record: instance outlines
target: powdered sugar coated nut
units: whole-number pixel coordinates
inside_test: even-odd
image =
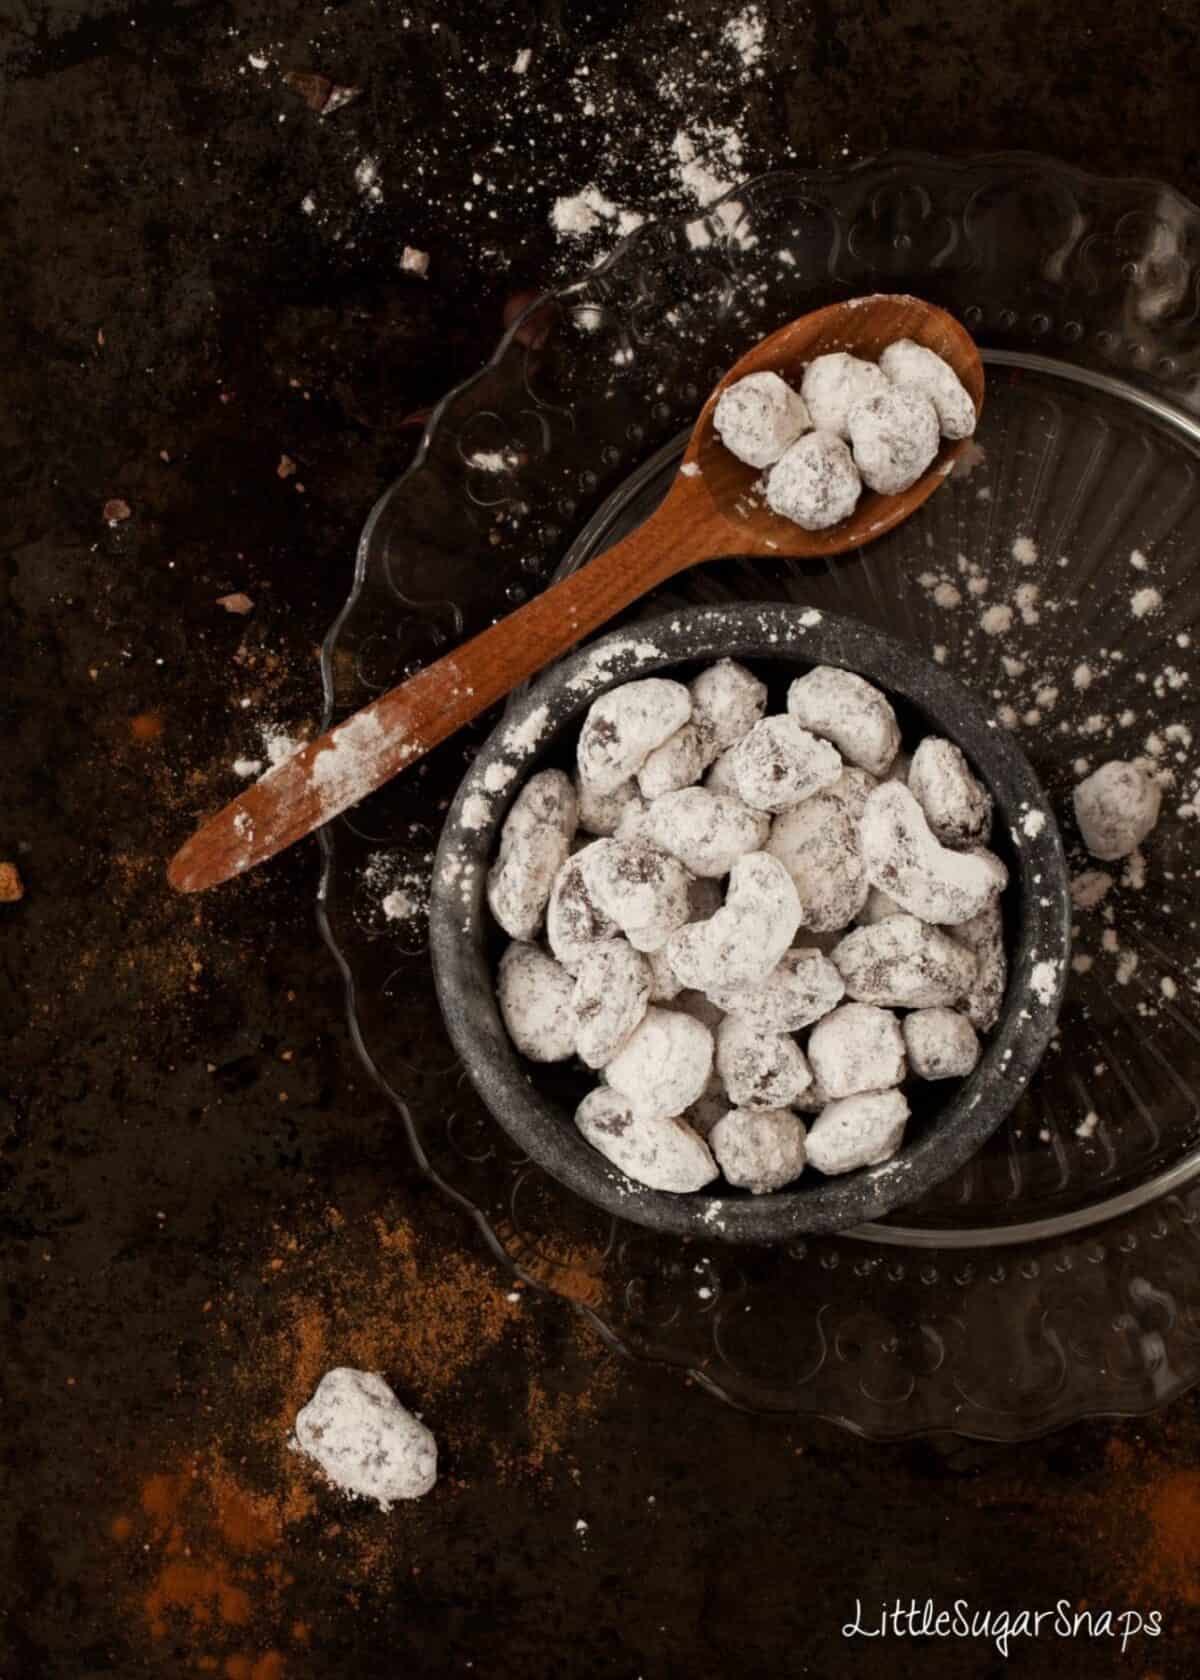
[[[811,426],[809,413],[803,398],[774,372],[760,372],[748,375],[726,387],[714,409],[713,424],[725,447],[740,460],[758,469],[771,466],[792,442]]]
[[[711,793],[739,797],[735,769],[736,760],[735,747],[730,747],[721,753],[713,762],[704,779],[704,788]]]
[[[649,961],[622,939],[592,945],[583,955],[576,971],[573,1004],[577,1022],[576,1052],[589,1067],[601,1068],[620,1051],[644,1016],[650,999],[652,977]]]
[[[832,742],[847,761],[877,777],[883,777],[893,764],[900,746],[900,731],[893,708],[883,693],[857,674],[834,667],[819,666],[793,681],[788,690],[787,708],[790,715],[812,733]]]
[[[563,865],[555,879],[547,909],[546,922],[547,941],[554,956],[566,969],[573,971],[584,951],[595,941],[615,938],[621,931],[614,920],[600,908],[586,874],[587,860],[598,840],[578,851]]]
[[[718,1121],[709,1135],[709,1144],[728,1182],[761,1195],[781,1188],[801,1176],[806,1163],[805,1127],[796,1115],[787,1109],[748,1111],[735,1108]]]
[[[682,1118],[699,1136],[707,1140],[716,1124],[729,1112],[731,1104],[720,1080],[714,1077],[706,1090],[697,1101],[686,1110]]]
[[[919,480],[937,457],[940,442],[938,416],[931,401],[918,391],[896,388],[881,391],[850,408],[847,425],[854,459],[864,485],[882,495],[898,495]]]
[[[808,1040],[808,1055],[812,1070],[833,1101],[865,1091],[883,1090],[901,1083],[906,1073],[904,1040],[897,1017],[886,1009],[857,1001],[841,1005],[816,1024]]]
[[[838,970],[824,953],[807,947],[796,947],[785,952],[776,966],[758,987],[727,988],[717,984],[710,995],[712,1004],[763,1032],[776,1033],[797,1031],[818,1020],[836,1006],[844,995],[845,987]]]
[[[638,1117],[677,1117],[698,1100],[707,1087],[713,1064],[713,1035],[708,1029],[688,1013],[651,1006],[623,1049],[605,1068],[606,1083],[627,1098]]]
[[[960,1006],[977,1031],[988,1031],[994,1026],[1000,1014],[1007,983],[1007,957],[1004,944],[1002,914],[998,903],[992,903],[976,916],[947,930],[954,942],[963,945],[975,959],[976,971],[969,987],[963,996]]]
[[[501,1015],[513,1043],[522,1054],[537,1062],[553,1062],[568,1059],[575,1051],[577,1026],[574,1005],[575,982],[569,971],[535,946],[515,942],[505,951],[498,968],[497,995]]]
[[[576,1112],[575,1123],[583,1138],[629,1178],[653,1190],[686,1194],[702,1189],[718,1176],[718,1169],[704,1140],[680,1118],[637,1114],[628,1100],[614,1089],[599,1087],[583,1099]]]
[[[688,921],[690,912],[688,871],[677,859],[649,845],[614,838],[598,840],[579,855],[590,895],[603,914],[612,920],[638,951],[654,951],[663,946],[673,932]]]
[[[647,954],[652,976],[650,1002],[664,1003],[673,1001],[682,991],[682,983],[672,967],[667,948],[663,947],[658,950]],[[723,894],[717,880],[692,876],[688,884],[689,923],[708,920],[721,906]],[[714,1020],[705,1022],[712,1027],[720,1013],[714,1010]],[[696,1018],[705,1019],[699,1013]]]
[[[884,920],[891,916],[903,913],[903,907],[888,895],[875,887],[871,887],[866,900],[856,919],[860,925],[869,926]]]
[[[767,687],[747,669],[727,657],[701,672],[690,685],[693,718],[708,734],[714,754],[722,752],[737,741],[766,713]]]
[[[590,707],[578,741],[577,758],[580,776],[601,793],[610,792],[638,772],[648,755],[678,730],[690,718],[691,704],[686,686],[670,679],[647,678],[623,684],[599,697]]]
[[[862,401],[887,389],[887,382],[878,365],[844,352],[834,352],[816,358],[805,370],[801,388],[814,427],[843,439],[849,436],[848,420],[851,410]]]
[[[696,875],[714,879],[728,874],[740,856],[761,849],[769,831],[770,819],[766,814],[751,809],[738,799],[699,788],[686,788],[662,796],[651,804],[644,829],[651,843],[678,860]]]
[[[910,1068],[915,1075],[926,1080],[965,1077],[973,1070],[979,1060],[979,1043],[974,1027],[964,1014],[944,1007],[911,1012],[903,1020],[903,1033]]]
[[[976,973],[974,953],[945,933],[904,912],[870,927],[859,927],[844,937],[831,955],[849,995],[853,1000],[891,1008],[922,1008],[954,1005],[967,994]]]
[[[766,500],[772,511],[808,530],[823,530],[838,524],[853,512],[861,491],[861,481],[849,447],[830,431],[813,431],[792,444],[770,471],[767,479]]]
[[[893,1090],[857,1094],[831,1103],[809,1128],[807,1148],[809,1163],[826,1175],[836,1175],[885,1162],[895,1154],[901,1143],[909,1114],[909,1106],[902,1092]]]
[[[769,1109],[789,1106],[811,1082],[812,1077],[805,1056],[793,1039],[783,1034],[764,1033],[742,1017],[729,1016],[717,1027],[715,1047],[716,1067],[732,1105],[747,1109]]]
[[[333,1485],[349,1495],[371,1500],[386,1512],[396,1500],[419,1498],[429,1492],[437,1481],[437,1446],[432,1432],[403,1406],[382,1376],[377,1373],[340,1366],[327,1372],[295,1420],[294,1437],[296,1448],[319,1465]]]
[[[708,1028],[714,1034],[721,1021],[723,1012],[705,993],[696,989],[685,989],[679,993],[674,1001],[674,1007],[679,1011],[687,1014]]]
[[[807,731],[791,717],[782,715],[763,718],[732,748],[732,769],[741,800],[753,809],[770,812],[786,811],[839,778],[843,764],[836,748]]]
[[[591,835],[608,837],[616,833],[623,816],[630,810],[644,809],[646,803],[634,778],[627,779],[608,792],[602,793],[582,777],[577,777],[575,784],[579,827]]]
[[[971,919],[999,895],[1007,881],[1007,871],[999,859],[984,851],[956,852],[942,846],[930,829],[920,805],[909,790],[898,782],[885,782],[870,795],[859,828],[863,862],[869,882],[886,892],[912,914],[932,923],[954,925]]]
[[[711,759],[708,738],[695,722],[688,722],[648,755],[637,775],[638,786],[644,798],[651,801],[666,793],[686,787],[698,781]]]
[[[820,932],[835,931],[848,925],[862,907],[869,889],[861,855],[857,827],[843,801],[826,792],[814,796],[775,819],[766,849],[783,863],[795,884],[803,909],[805,927]]]
[[[682,983],[671,965],[668,951],[665,946],[656,951],[645,954],[645,959],[649,965],[651,975],[650,1002],[656,1004],[665,1004],[674,1001],[682,989]]]
[[[560,770],[545,770],[531,777],[516,798],[502,829],[498,856],[489,873],[487,883],[488,902],[497,922],[512,938],[532,940],[541,926],[555,878],[569,854],[577,817],[576,795],[568,778]]]
[[[801,905],[793,882],[781,862],[763,851],[739,857],[731,870],[725,905],[707,921],[683,928],[672,936],[669,946],[670,962],[686,986],[708,991],[717,984],[736,987],[761,985],[789,946],[801,920]]]
[[[886,378],[897,387],[922,393],[932,403],[937,414],[941,432],[947,439],[956,440],[973,435],[977,421],[976,409],[970,395],[949,364],[934,352],[907,339],[901,339],[886,347],[880,355],[879,366]]]
[[[993,808],[991,796],[972,773],[961,749],[948,740],[928,736],[918,746],[912,757],[907,780],[908,788],[917,800],[936,838],[944,845],[954,848],[977,845],[985,839],[991,828]]]
[[[870,793],[877,784],[877,778],[867,771],[854,765],[844,769],[836,782],[832,783],[826,791],[841,801],[855,824],[860,820]]]
[[[1110,760],[1078,785],[1074,792],[1074,808],[1082,839],[1091,855],[1103,861],[1114,861],[1127,856],[1149,835],[1157,823],[1161,802],[1161,789],[1137,764]]]

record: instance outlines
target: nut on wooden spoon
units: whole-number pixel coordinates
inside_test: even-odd
[[[956,320],[931,304],[904,295],[878,295],[836,304],[799,318],[763,340],[732,366],[710,395],[694,427],[679,473],[662,505],[639,529],[572,575],[345,720],[267,774],[203,824],[172,859],[168,880],[180,891],[198,891],[241,874],[296,842],[381,786],[639,597],[684,569],[721,556],[808,557],[835,555],[864,545],[906,519],[943,481],[966,442],[945,443],[930,470],[905,493],[888,497],[865,491],[851,517],[831,529],[812,533],[774,514],[749,493],[760,473],[736,459],[714,434],[713,410],[724,387],[750,373],[771,370],[798,384],[805,365],[821,354],[843,349],[874,362],[889,343],[908,337],[947,360],[980,410],[985,380],[976,344]]]

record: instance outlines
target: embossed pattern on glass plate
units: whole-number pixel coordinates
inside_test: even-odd
[[[769,575],[731,562],[692,575],[677,587],[687,600],[757,592],[836,603],[927,646],[1005,705],[1018,699],[1001,654],[1065,663],[1069,650],[1123,637],[1133,662],[1160,669],[1164,645],[1200,608],[1186,584],[1199,530],[1194,442],[1179,411],[1200,411],[1200,211],[1154,183],[1103,181],[1026,154],[955,163],[896,153],[847,171],[768,177],[744,186],[701,219],[643,227],[586,279],[553,295],[556,329],[540,350],[506,338],[491,365],[440,405],[413,468],[377,505],[362,535],[353,591],[324,648],[327,713],[331,720],[542,585],[569,546],[574,564],[655,504],[674,439],[719,371],[752,341],[810,307],[872,289],[911,289],[957,312],[996,357],[990,369],[982,467],[934,498],[916,521],[843,566]],[[520,1160],[460,1077],[433,1002],[419,918],[389,918],[383,899],[417,903],[442,808],[487,722],[322,832],[321,925],[346,979],[351,1028],[366,1064],[395,1102],[421,1165],[472,1213],[497,1253],[529,1280],[572,1298],[624,1352],[689,1369],[716,1394],[747,1407],[817,1413],[880,1439],[944,1428],[998,1440],[1024,1438],[1084,1414],[1146,1411],[1200,1377],[1200,1193],[1191,1184],[1198,1035],[1187,988],[1165,1000],[1160,980],[1182,972],[1188,941],[1180,916],[1140,898],[1119,938],[1139,959],[1122,989],[1103,965],[1073,983],[1060,1045],[1013,1125],[971,1169],[892,1225],[779,1251],[699,1250],[606,1220]],[[1035,620],[1017,619],[1018,651],[981,631],[979,599],[946,607],[914,579],[983,549],[994,598],[1017,587],[1016,536],[1033,538],[1038,560],[1019,572]],[[1064,698],[1026,728],[1026,742],[1056,798],[1066,791],[1081,701],[1047,676]],[[1163,612],[1133,626],[1118,610],[1130,582],[1106,571],[1138,545],[1155,554]],[[1136,720],[1118,726],[1103,756],[1135,750]],[[1106,714],[1138,710],[1118,686],[1103,700]],[[1159,867],[1187,834],[1168,824]],[[1076,1123],[1095,1112],[1094,1137],[1076,1138]]]

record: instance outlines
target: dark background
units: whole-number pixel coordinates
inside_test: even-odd
[[[251,879],[192,902],[168,893],[162,867],[197,815],[236,791],[230,761],[255,753],[262,725],[310,729],[320,712],[316,648],[345,593],[361,520],[416,447],[419,413],[487,356],[513,297],[585,264],[547,225],[552,200],[591,181],[650,212],[684,205],[659,160],[681,117],[741,125],[745,170],[861,157],[896,144],[958,154],[1021,144],[1102,172],[1146,174],[1197,191],[1196,5],[759,1],[768,52],[756,75],[721,45],[732,4],[538,4],[181,0],[179,4],[0,0],[0,313],[3,632],[0,857],[18,864],[26,896],[0,909],[3,992],[0,1186],[5,1290],[0,1672],[17,1677],[216,1673],[234,1680],[475,1672],[491,1676],[936,1673],[1191,1676],[1200,1664],[1200,1429],[1192,1399],[1143,1424],[1094,1424],[1012,1450],[951,1441],[879,1449],[827,1427],[739,1416],[672,1376],[617,1366],[561,1302],[514,1303],[471,1228],[420,1181],[348,1043],[337,980],[312,920],[316,851],[310,842]],[[339,1505],[284,1451],[285,1423],[312,1374],[348,1352],[374,1358],[438,1432],[444,1476],[428,1500],[387,1516]],[[1008,1665],[987,1641],[843,1641],[853,1602],[928,1596],[996,1609],[1072,1604],[1163,1611],[1159,1641],[1017,1644]],[[281,76],[316,71],[363,93],[323,118]],[[400,271],[403,245],[430,252],[426,279]],[[378,201],[353,179],[362,158],[376,159]],[[245,617],[216,605],[231,590],[253,598]]]

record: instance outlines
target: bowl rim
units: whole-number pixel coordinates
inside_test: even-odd
[[[551,1177],[605,1212],[657,1231],[740,1243],[779,1243],[805,1235],[853,1229],[914,1201],[968,1160],[1001,1124],[1026,1087],[1053,1035],[1067,979],[1071,932],[1069,877],[1057,820],[1019,743],[957,679],[901,641],[858,620],[797,604],[763,604],[685,608],[608,633],[556,663],[510,705],[475,757],[448,811],[434,861],[429,917],[430,947],[437,998],[451,1039],[481,1100],[513,1141]],[[656,1192],[633,1182],[584,1141],[567,1113],[538,1089],[502,1026],[485,948],[487,871],[506,812],[540,757],[580,720],[593,699],[617,685],[679,666],[725,657],[849,668],[918,709],[960,746],[993,793],[998,820],[1007,825],[1015,857],[1020,916],[1003,1009],[977,1066],[940,1111],[937,1124],[883,1165],[828,1179],[818,1177],[767,1195]],[[1049,963],[1036,988],[1029,983],[1035,965]],[[1044,820],[1022,826],[1033,811]]]

